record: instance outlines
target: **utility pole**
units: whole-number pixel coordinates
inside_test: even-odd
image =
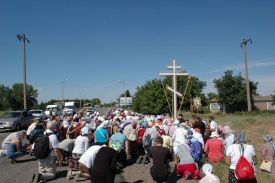
[[[252,43],[252,40],[250,39],[243,39],[243,41],[241,43],[241,47],[243,48],[244,54],[244,60],[245,68],[246,82],[247,98],[247,102],[248,112],[251,112],[251,99],[250,84],[248,75],[248,71],[247,56],[247,45],[249,42]]]
[[[23,43],[23,49],[22,47],[23,53],[23,92],[24,106],[24,110],[28,109],[27,108],[26,92],[26,40],[29,44],[31,42],[26,38],[25,34],[21,34],[23,35],[17,35],[17,39],[21,42]]]

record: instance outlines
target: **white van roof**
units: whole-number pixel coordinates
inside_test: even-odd
[[[65,102],[65,108],[67,106],[71,106],[75,105],[75,102],[71,101],[73,102]]]
[[[56,105],[47,105],[46,109],[47,108],[53,108],[58,106]]]

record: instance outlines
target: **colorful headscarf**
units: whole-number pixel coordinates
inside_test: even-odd
[[[264,135],[263,137],[265,141],[272,142],[273,141],[273,137],[269,134]]]
[[[275,144],[273,143],[273,139],[272,135],[268,134],[267,134],[263,136],[263,139],[268,142],[272,144],[273,149],[275,150]]]
[[[240,144],[242,151],[243,153],[244,151],[244,145],[247,141],[247,138],[244,132],[243,131],[239,131],[235,133],[235,142],[236,144]]]

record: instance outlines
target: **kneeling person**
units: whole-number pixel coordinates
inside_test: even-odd
[[[48,122],[47,124],[47,128],[44,135],[46,135],[47,138],[48,136],[48,141],[44,140],[45,138],[44,139],[45,136],[41,136],[36,138],[34,143],[34,154],[38,159],[39,172],[36,176],[33,182],[40,182],[38,181],[46,182],[46,181],[54,179],[56,176],[56,160],[57,156],[59,158],[58,144],[59,144],[57,137],[53,132],[53,131],[55,127],[55,123],[53,122]],[[42,148],[47,144],[50,145],[46,148]],[[42,152],[43,150],[47,152]]]
[[[149,157],[153,160],[151,161],[153,164],[150,170],[150,173],[152,177],[157,183],[162,182],[166,182],[168,179],[170,167],[169,169],[169,160],[171,160],[171,155],[169,149],[165,147],[163,147],[163,141],[162,137],[156,137],[155,142],[155,146],[152,146],[149,151]]]

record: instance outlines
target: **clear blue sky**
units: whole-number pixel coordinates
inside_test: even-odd
[[[42,1],[0,0],[0,62],[1,66],[0,83],[10,86],[16,82],[22,82],[22,54],[20,42],[16,38],[17,34],[25,33],[32,43],[27,46],[27,82],[39,90],[39,101],[45,101],[52,98],[61,99],[61,82],[65,79],[64,86],[65,98],[89,98],[98,97],[104,102],[112,102],[127,87],[133,94],[136,87],[144,84],[147,80],[159,78],[159,72],[164,71],[173,58],[188,72],[202,80],[207,82],[206,92],[215,91],[212,81],[216,78],[221,77],[226,69],[231,69],[236,73],[244,73],[243,54],[240,44],[243,38],[251,38],[254,42],[248,47],[249,73],[250,80],[259,81],[258,90],[259,94],[266,95],[272,94],[275,89],[275,0],[259,1],[250,0],[236,1],[210,0],[209,1],[187,0],[168,1],[164,0],[122,0],[110,1],[100,0],[96,1],[86,0],[52,0]]]

